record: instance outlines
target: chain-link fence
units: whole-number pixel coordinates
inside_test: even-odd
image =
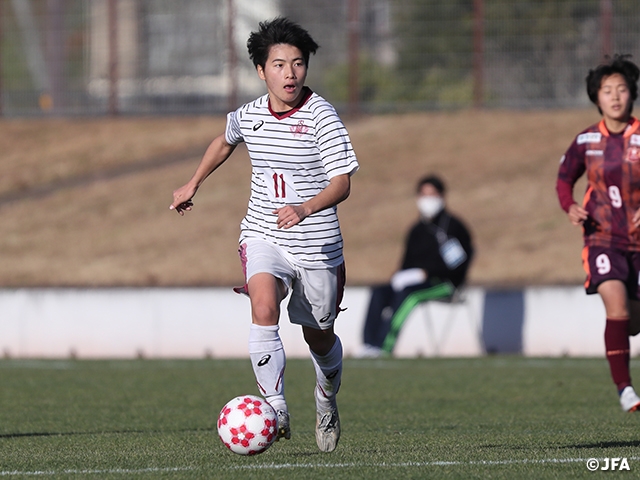
[[[322,47],[312,59],[307,83],[345,113],[476,107],[525,108],[573,107],[587,104],[583,77],[608,53],[630,53],[640,62],[640,10],[637,0],[315,0],[311,2],[277,0],[0,0],[0,113],[6,116],[50,114],[61,115],[84,114],[221,113],[265,92],[246,53],[246,39],[259,22],[282,14],[306,27]]]

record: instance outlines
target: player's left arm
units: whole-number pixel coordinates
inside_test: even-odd
[[[299,205],[287,205],[272,212],[278,216],[277,221],[277,227],[288,229],[298,224],[310,215],[317,212],[334,206],[347,199],[350,193],[350,174],[341,174],[331,178],[328,186],[311,199]]]

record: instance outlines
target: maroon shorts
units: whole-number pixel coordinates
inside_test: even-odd
[[[585,246],[582,254],[583,267],[587,274],[585,283],[585,287],[587,294],[595,294],[599,285],[605,281],[614,279],[622,281],[625,285],[627,289],[628,298],[638,300],[640,299],[640,252],[628,251],[604,247]]]

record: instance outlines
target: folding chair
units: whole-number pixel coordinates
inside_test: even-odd
[[[457,316],[460,312],[460,309],[455,307],[467,306],[466,316],[469,323],[469,327],[477,340],[481,350],[484,351],[482,328],[472,307],[468,302],[466,297],[464,288],[458,288],[450,298],[437,299],[433,302],[426,302],[418,306],[422,311],[424,320],[428,335],[428,342],[435,356],[440,356],[441,350],[445,345],[449,338]],[[438,334],[434,324],[436,320],[434,316],[433,308],[444,303],[450,305],[455,308],[450,308],[446,313],[446,317],[438,319],[443,325]]]
[[[381,349],[386,353],[391,354],[396,343],[399,334],[404,324],[415,307],[422,303],[440,299],[443,300],[452,297],[455,291],[455,287],[449,282],[443,282],[432,287],[409,294],[394,314],[392,318],[389,332],[385,338]]]

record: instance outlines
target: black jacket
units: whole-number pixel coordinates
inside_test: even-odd
[[[430,279],[450,280],[456,287],[464,282],[474,253],[470,232],[460,219],[443,210],[430,222],[423,219],[414,224],[409,233],[406,240],[405,252],[401,269],[418,268],[426,270]],[[464,262],[452,270],[448,268],[440,253],[440,246],[437,235],[439,229],[445,232],[448,238],[457,238],[468,257]]]

